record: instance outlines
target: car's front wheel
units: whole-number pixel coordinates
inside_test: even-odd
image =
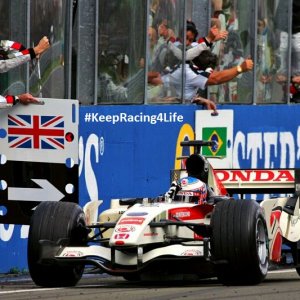
[[[82,277],[84,266],[80,265],[64,266],[58,265],[53,262],[51,263],[43,264],[40,260],[40,253],[41,249],[40,240],[47,240],[55,243],[60,239],[69,239],[69,246],[77,246],[84,245],[86,241],[86,237],[83,229],[85,226],[85,218],[82,210],[76,203],[62,202],[41,202],[37,207],[32,217],[29,232],[27,254],[29,271],[33,281],[40,286],[47,287],[70,286],[74,286]]]
[[[217,203],[213,212],[211,221],[212,229],[211,250],[213,259],[216,265],[216,272],[219,279],[223,284],[258,284],[266,277],[269,265],[268,233],[264,216],[262,209],[256,201],[250,200],[228,200]]]

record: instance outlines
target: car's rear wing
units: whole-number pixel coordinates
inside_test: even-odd
[[[235,194],[277,194],[295,193],[296,191],[300,191],[300,169],[293,169],[213,169],[214,176],[218,182],[219,180],[230,195]],[[179,144],[183,147],[194,147],[194,153],[200,155],[201,155],[201,147],[209,147],[213,150],[218,145],[216,141],[194,140],[189,141],[184,141]],[[171,181],[176,180],[187,175],[186,170],[185,169],[171,170]],[[187,156],[176,157],[180,160],[184,161],[189,157]],[[181,165],[184,167],[185,163]]]
[[[215,169],[214,172],[215,176],[220,180],[230,195],[231,194],[250,194],[254,193],[259,194],[292,193],[300,189],[300,169],[245,169],[241,170],[235,169],[229,169],[225,170]]]
[[[220,180],[229,195],[238,194],[285,194],[294,193],[300,190],[300,169],[225,169],[214,169],[213,172],[216,178]],[[187,175],[185,168],[180,170],[171,170],[171,181],[178,179]]]

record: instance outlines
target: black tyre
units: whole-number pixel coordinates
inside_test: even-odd
[[[298,275],[300,276],[300,268],[298,267],[295,268],[295,269]]]
[[[213,212],[211,221],[212,229],[211,251],[213,260],[216,262],[216,271],[218,279],[224,284],[228,285],[235,284],[259,284],[266,276],[268,271],[269,263],[268,234],[263,211],[259,204],[252,200],[228,200],[217,203]]]
[[[40,256],[40,240],[47,240],[55,242],[62,238],[68,238],[70,247],[71,246],[85,245],[86,237],[82,229],[85,225],[85,218],[82,210],[76,203],[62,202],[42,202],[37,207],[32,217],[29,232],[27,253],[29,272],[35,284],[45,287],[50,287],[73,286],[81,279],[84,269],[84,265],[72,266],[64,266],[53,264],[42,264],[39,262]]]
[[[293,260],[295,265],[299,266],[300,250],[297,249],[297,243],[295,243],[292,248],[292,254]],[[300,267],[295,267],[295,269],[298,275],[300,276]]]
[[[140,274],[138,274],[132,273],[134,274],[129,274],[123,275],[123,278],[128,281],[132,282],[137,281],[141,281],[141,277]]]

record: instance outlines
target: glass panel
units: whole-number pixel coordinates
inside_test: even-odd
[[[10,26],[10,22],[7,21],[7,18],[3,17],[1,19],[0,17],[1,39],[8,39],[10,30],[9,24]],[[6,17],[10,16],[10,5],[8,1],[2,0],[0,2],[0,8],[2,16],[6,16]]]
[[[186,0],[186,19],[191,20],[195,23],[198,33],[197,40],[201,37],[207,37],[208,35],[209,29],[211,25],[211,7],[210,9],[211,1],[209,0],[203,0],[199,1],[195,0]],[[193,103],[200,104],[204,102],[197,102],[202,98],[208,98],[208,92],[206,84],[203,88],[198,89],[197,94],[197,100],[195,99]],[[203,64],[199,69],[203,70]],[[192,43],[194,47],[197,43]],[[186,80],[189,81],[188,74]],[[210,51],[212,49],[206,48]],[[194,59],[194,62],[198,60]],[[189,74],[191,73],[186,73]]]
[[[9,40],[18,42],[26,45],[25,40],[26,42],[25,27],[25,18],[26,18],[24,6],[20,4],[17,5],[15,1],[8,1],[0,0],[0,9],[2,17],[0,21],[1,35],[1,40]],[[11,69],[7,72],[0,74],[0,91],[1,95],[11,94],[12,95],[17,95],[25,92],[26,90],[25,78],[26,74],[26,64],[24,64],[15,68]]]
[[[272,1],[264,1],[268,3],[261,4],[261,6],[266,8],[268,11],[271,10],[269,13],[272,17],[272,9],[275,10],[274,21],[274,26],[273,31],[275,35],[275,53],[276,81],[272,83],[274,87],[272,95],[272,102],[287,102],[289,97],[288,84],[289,86],[289,68],[290,64],[289,49],[289,10],[290,0],[280,0],[276,2],[278,6],[273,8]],[[293,67],[299,65],[300,59],[295,61],[292,65],[292,74],[296,75],[297,73],[296,69]],[[292,55],[293,59],[298,57],[292,49]],[[261,102],[264,102],[262,98]]]
[[[0,18],[1,37],[1,41],[2,40],[12,39],[11,38],[9,35],[10,30],[9,23],[10,22],[7,22],[6,18]],[[3,73],[1,74],[0,75],[0,91],[1,95],[5,94],[7,88],[9,84],[8,81],[8,73]],[[9,9],[10,7],[9,2],[5,1],[0,1],[0,8],[2,15],[7,16],[9,16]]]
[[[243,59],[251,56],[252,50],[255,46],[251,43],[254,39],[253,28],[253,8],[254,2],[247,0],[212,0],[213,24],[217,24],[221,30],[228,30],[228,36],[226,40],[215,43],[212,51],[219,57],[219,66],[215,69],[220,70],[227,69],[242,63]],[[226,84],[211,86],[208,88],[211,99],[218,103],[251,103],[253,98],[253,72],[247,72],[240,75]]]
[[[284,56],[286,55],[288,47],[287,31],[288,25],[288,16],[286,15],[287,9],[278,8],[281,10],[276,12],[276,8],[274,0],[259,0],[258,3],[257,38],[257,72],[256,76],[257,80],[256,85],[256,103],[265,103],[286,102],[288,98],[286,98],[286,80],[288,76],[287,60]],[[277,36],[275,34],[276,24],[286,29]],[[276,22],[276,18],[281,18],[284,17],[279,24]],[[287,0],[280,2],[288,4]],[[281,44],[278,49],[277,48],[277,44]],[[278,55],[282,57],[279,61]],[[281,64],[280,70],[278,69]]]
[[[145,13],[145,0],[100,0],[99,5],[99,33],[98,78],[97,93],[98,103],[104,104],[107,103],[144,103],[145,81],[145,52],[146,54],[145,37],[146,22]]]
[[[66,13],[66,7],[65,9],[66,0],[31,0],[31,5],[30,9],[31,13],[30,23],[31,21],[30,44],[31,47],[37,44],[43,36],[47,36],[50,40],[51,46],[39,59],[34,61],[31,65],[30,72],[30,91],[33,95],[41,97],[64,98],[65,93],[64,56],[64,30],[65,26],[64,22]]]
[[[181,67],[183,58],[183,45],[185,25],[182,7],[185,1],[180,0],[166,1],[156,0],[150,0],[149,10],[148,45],[149,45],[147,62],[148,64],[148,82],[147,97],[149,103],[177,103],[181,102],[182,96],[183,72]]]
[[[291,77],[292,84],[291,88],[292,94],[291,101],[296,103],[300,103],[300,2],[298,1],[292,1],[293,5],[292,6],[293,11],[292,32],[292,53],[291,64],[292,68],[291,72],[292,78]]]

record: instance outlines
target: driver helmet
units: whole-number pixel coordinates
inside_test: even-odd
[[[206,202],[207,194],[207,187],[205,183],[198,179],[197,178],[188,176],[180,179],[180,186],[181,188],[177,193],[175,200],[183,202],[186,202],[198,204],[202,204]]]
[[[186,163],[186,170],[188,174],[188,176],[194,177],[200,180],[205,183],[208,183],[209,163],[205,157],[201,155],[196,154],[192,154],[187,158]]]

